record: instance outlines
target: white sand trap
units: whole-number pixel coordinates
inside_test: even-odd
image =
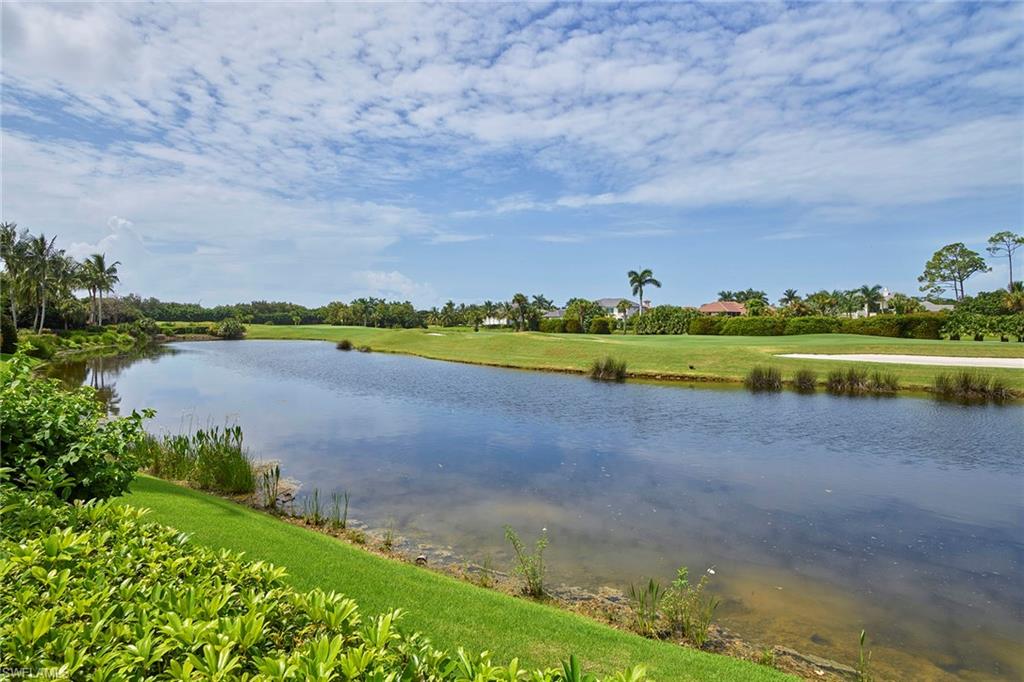
[[[910,355],[890,354],[814,354],[795,353],[778,355],[779,357],[826,360],[924,365],[994,368],[1024,369],[1024,358],[998,358],[943,356]]]
[[[436,336],[441,337],[439,336],[444,336],[444,334],[433,332],[429,332],[425,335],[432,336]]]

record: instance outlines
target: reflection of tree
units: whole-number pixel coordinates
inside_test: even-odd
[[[90,386],[96,390],[97,399],[103,403],[111,414],[118,415],[121,398],[116,390],[116,379],[125,369],[138,362],[146,360],[154,360],[163,355],[178,352],[165,346],[155,346],[139,349],[131,353],[112,355],[99,355],[52,363],[46,370],[48,376],[58,379],[70,388],[85,385]]]

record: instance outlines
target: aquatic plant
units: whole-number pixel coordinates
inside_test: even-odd
[[[536,542],[534,551],[529,553],[515,530],[511,526],[505,525],[505,539],[512,545],[516,560],[515,572],[522,576],[525,582],[524,591],[528,595],[536,597],[543,596],[544,592],[543,588],[545,571],[543,554],[550,542],[545,528]]]
[[[859,636],[859,655],[857,669],[857,676],[858,682],[871,682],[873,677],[870,671],[871,651],[865,652],[866,635],[866,631],[862,629]]]
[[[894,393],[899,390],[899,380],[896,374],[889,372],[883,372],[875,369],[871,374],[867,382],[868,390],[873,393]]]
[[[260,482],[259,489],[264,506],[272,511],[276,511],[280,492],[280,466],[276,464],[272,467],[266,467],[261,470],[260,475]]]
[[[382,542],[382,548],[387,552],[391,552],[394,546],[395,535],[394,530],[394,525],[393,521],[389,520]]]
[[[593,362],[589,371],[589,376],[594,380],[618,382],[624,382],[627,374],[627,366],[625,360],[617,360],[609,356]]]
[[[992,400],[998,402],[1013,398],[1013,393],[1002,380],[976,371],[963,370],[952,374],[942,373],[936,375],[933,386],[933,392],[938,396],[945,399],[953,399],[967,402]]]
[[[794,374],[793,383],[794,388],[801,392],[815,392],[817,384],[817,374],[812,370],[804,368],[799,370]]]
[[[320,497],[319,488],[314,488],[311,494],[306,496],[303,502],[303,519],[315,526],[323,525],[326,519]]]
[[[236,425],[221,427],[215,426],[190,433],[167,435],[163,439],[147,438],[139,447],[139,456],[146,458],[148,471],[153,475],[174,480],[187,481],[200,489],[231,494],[253,493],[257,483],[252,463],[244,446],[242,428]]]
[[[652,636],[656,634],[660,607],[665,594],[660,584],[651,578],[646,586],[638,587],[632,584],[629,585],[627,594],[634,621],[634,627],[641,635]]]
[[[721,600],[715,595],[705,595],[705,590],[714,569],[708,569],[695,585],[689,581],[688,568],[684,566],[677,569],[677,577],[671,584],[664,599],[666,616],[673,631],[678,632],[695,646],[701,649],[707,641],[710,625]]]
[[[332,528],[343,530],[347,528],[347,523],[350,495],[348,491],[343,491],[341,494],[334,492],[331,497],[332,501],[330,516],[330,524]]]
[[[353,346],[352,342],[347,339],[343,339],[337,342],[336,346],[337,350],[348,351],[352,350]]]
[[[769,391],[774,392],[781,391],[782,387],[782,379],[780,370],[776,367],[769,366],[755,365],[748,373],[744,381],[745,385],[753,391]]]

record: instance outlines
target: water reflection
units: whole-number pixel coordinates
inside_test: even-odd
[[[1018,406],[967,407],[915,399],[880,400],[592,383],[578,377],[491,369],[381,354],[339,353],[330,344],[310,342],[210,342],[177,345],[177,354],[85,366],[69,379],[103,386],[120,397],[122,409],[158,408],[154,429],[181,430],[183,420],[237,420],[258,457],[280,459],[285,473],[327,491],[351,490],[354,516],[379,524],[392,517],[402,532],[454,547],[461,553],[507,560],[500,527],[509,522],[529,534],[547,526],[555,540],[549,554],[554,578],[577,584],[620,586],[648,575],[669,579],[677,566],[716,567],[716,589],[726,597],[721,619],[742,632],[822,655],[852,658],[861,626],[873,633],[878,667],[900,678],[1019,677],[1024,589],[1021,580],[1024,463],[1017,452],[1024,433],[1024,410]]]

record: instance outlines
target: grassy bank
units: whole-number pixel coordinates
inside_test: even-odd
[[[300,589],[320,588],[342,592],[356,600],[365,614],[379,613],[395,607],[409,610],[403,627],[423,631],[437,646],[492,652],[496,660],[508,660],[517,656],[528,666],[547,667],[575,652],[590,671],[605,673],[639,664],[645,665],[653,680],[781,680],[790,678],[769,668],[624,633],[567,612],[484,589],[399,562],[378,557],[324,535],[300,528],[228,501],[147,477],[140,477],[132,484],[132,493],[123,499],[128,503],[153,510],[149,518],[191,534],[194,541],[210,547],[244,551],[249,559],[267,560],[288,570],[288,582]]]
[[[430,358],[527,369],[587,371],[596,359],[607,356],[626,361],[630,375],[741,382],[754,365],[778,366],[787,381],[800,369],[814,370],[823,379],[829,370],[846,365],[833,361],[774,357],[784,353],[876,353],[978,357],[1024,357],[1024,344],[991,342],[918,340],[836,334],[761,337],[589,335],[496,332],[455,329],[399,330],[321,325],[291,326],[249,325],[248,339],[303,339],[337,341],[348,338],[355,346],[366,345],[376,351],[403,353]],[[857,363],[865,369],[894,373],[903,388],[924,388],[932,386],[935,376],[951,368],[891,364]],[[1012,369],[983,369],[983,373],[999,378],[1010,388],[1024,392],[1024,372]]]

